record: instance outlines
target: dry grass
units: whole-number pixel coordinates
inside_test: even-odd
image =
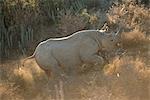
[[[74,14],[70,11],[69,10],[67,11],[64,12],[64,11],[61,12],[59,18],[60,16],[59,27],[60,33],[64,36],[69,35],[77,31],[85,29],[85,27],[87,23],[84,19],[83,17],[82,17],[78,14]]]
[[[133,29],[137,29],[141,31],[147,33],[145,34],[149,34],[149,30],[150,30],[149,26],[150,20],[149,21],[150,17],[150,9],[146,8],[145,8],[142,6],[137,5],[132,2],[127,2],[121,5],[115,6],[110,9],[108,15],[107,13],[108,19],[108,21],[110,25],[110,27],[114,28],[114,25],[116,28],[116,26],[118,27],[119,26],[123,28],[125,32],[126,31],[132,31]]]
[[[131,58],[133,57],[124,57],[120,59],[117,59],[119,58],[114,59],[112,63],[108,65],[106,69],[105,70],[105,74],[108,75],[110,83],[111,83],[110,86],[111,89],[110,90],[114,96],[118,96],[119,93],[119,96],[123,96],[127,97],[127,100],[131,100],[129,99],[136,100],[148,100],[150,97],[150,78],[150,70],[143,62],[143,61],[138,58],[136,59]]]
[[[144,32],[141,32],[137,29],[135,29],[131,32],[126,32],[122,33],[122,40],[126,42],[129,41],[133,41],[134,42],[144,40],[146,39],[146,36]]]
[[[129,56],[125,56],[120,59],[116,57],[111,62],[110,60],[110,64],[105,65],[103,71],[99,69],[98,70],[92,69],[88,72],[81,74],[68,83],[60,81],[59,83],[55,83],[55,85],[49,81],[49,84],[47,78],[43,71],[38,67],[34,61],[35,60],[26,62],[26,66],[24,68],[18,69],[15,64],[11,70],[7,68],[6,76],[10,76],[1,81],[0,90],[1,95],[0,93],[1,100],[132,100],[149,100],[150,98],[150,70],[147,64],[145,63],[144,62],[142,58],[136,58]],[[3,65],[3,67],[6,67],[12,65],[12,63],[7,64]],[[4,73],[2,77],[5,76]],[[12,74],[10,75],[7,74]]]

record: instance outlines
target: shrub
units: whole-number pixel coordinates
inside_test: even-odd
[[[84,29],[85,29],[87,23],[84,18],[85,17],[83,17],[76,13],[77,14],[73,14],[71,11],[68,11],[60,13],[59,19],[60,17],[58,28],[59,26],[60,33],[64,36],[71,34],[74,32]]]
[[[38,28],[37,24],[39,23],[38,13],[37,8],[36,2],[33,1],[35,0],[32,0],[28,2],[23,0],[24,1],[9,0],[7,0],[2,3],[2,7],[1,12],[2,10],[1,19],[1,23],[2,21],[1,28],[2,26],[1,39],[1,43],[2,52],[1,57],[5,58],[6,57],[14,56],[16,54],[20,55],[21,53],[25,54],[25,48],[26,48],[30,47],[29,42],[30,44],[33,40],[36,28]],[[14,53],[9,53],[12,52]]]
[[[126,31],[130,31],[134,29],[137,29],[143,32],[146,32],[146,34],[149,34],[149,24],[150,14],[149,16],[150,10],[147,8],[142,7],[144,6],[139,6],[134,3],[130,2],[125,2],[124,4],[120,4],[116,6],[114,6],[109,10],[108,15],[108,21],[111,27],[117,26],[117,27],[119,26],[123,28],[125,32]]]
[[[149,85],[150,75],[150,70],[147,65],[143,62],[143,60],[139,58],[133,59],[133,57],[127,56],[124,57],[120,59],[116,58],[117,59],[113,59],[113,60],[107,67],[106,66],[104,71],[107,76],[108,76],[108,80],[110,84],[109,83],[110,89],[110,90],[113,96],[115,96],[120,97],[120,96],[127,97],[127,100],[131,99],[134,100],[147,100],[149,97],[149,89],[150,83]],[[118,95],[119,93],[119,96]]]

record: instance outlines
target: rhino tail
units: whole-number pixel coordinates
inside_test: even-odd
[[[24,59],[22,63],[22,66],[24,66],[24,65],[27,60],[35,58],[35,51],[32,55]]]

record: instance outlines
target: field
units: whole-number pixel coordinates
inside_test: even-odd
[[[108,1],[98,0],[74,0],[74,2],[70,0],[63,1],[63,0],[19,0],[1,0],[0,5],[0,48],[0,100],[150,100],[150,26],[150,17],[149,0],[140,0],[143,2],[135,2],[135,0],[119,0],[121,1],[113,0]],[[109,63],[102,66],[81,66],[80,73],[76,76],[72,77],[66,81],[61,80],[57,83],[47,77],[45,73],[36,63],[34,59],[29,60],[25,62],[25,67],[22,66],[22,62],[25,58],[33,53],[35,48],[37,44],[49,38],[58,37],[68,36],[74,32],[85,29],[100,29],[102,28],[109,32],[117,31],[118,27],[121,28],[120,34],[121,38],[122,47],[126,52],[120,57],[117,55],[109,58]]]

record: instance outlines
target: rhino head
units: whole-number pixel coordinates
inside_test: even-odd
[[[102,42],[103,50],[108,51],[112,51],[117,49],[121,47],[121,37],[119,33],[120,32],[120,28],[117,32],[107,33],[105,32],[104,36],[103,37]]]

